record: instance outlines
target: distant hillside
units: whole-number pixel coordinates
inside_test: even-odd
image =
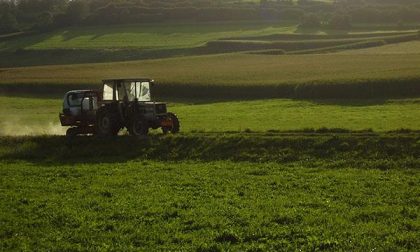
[[[420,39],[416,30],[396,30],[396,26],[371,27],[369,31],[364,25],[358,29],[354,28],[346,33],[327,30],[301,30],[293,23],[239,22],[212,23],[186,24],[171,24],[167,23],[159,24],[100,26],[62,28],[54,31],[43,33],[17,33],[13,35],[0,37],[0,67],[9,67],[64,64],[91,63],[167,58],[173,57],[230,53],[279,54],[301,54],[333,52],[352,49],[373,47]]]
[[[370,23],[381,22],[398,24],[402,25],[406,23],[420,22],[420,3],[416,0],[365,0],[361,1],[347,0],[338,0],[334,1],[326,0],[313,1],[309,0],[268,0],[250,1],[176,0],[166,1],[144,0],[128,0],[124,1],[114,0],[26,0],[6,1],[2,0],[0,4],[0,34],[4,34],[24,30],[48,31],[63,27],[72,26],[122,24],[141,24],[155,22],[198,22],[221,21],[289,21],[300,22],[303,27],[314,27],[325,26],[336,29],[347,29],[356,23]]]

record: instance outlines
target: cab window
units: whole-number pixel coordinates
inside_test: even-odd
[[[77,93],[71,93],[73,94],[69,94],[68,99],[68,103],[70,107],[80,107],[81,105],[82,100],[83,96],[83,94]]]
[[[97,97],[85,97],[82,102],[82,109],[85,110],[89,111],[92,110],[96,110],[98,106],[97,105]]]
[[[108,83],[107,83],[104,84],[103,93],[103,100],[113,100],[113,89],[112,84]]]

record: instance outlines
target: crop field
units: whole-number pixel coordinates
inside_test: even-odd
[[[376,27],[355,28],[347,33],[299,30],[296,24],[248,23],[212,23],[196,25],[179,23],[77,28],[73,27],[37,34],[18,34],[0,39],[0,251],[82,251],[89,250],[134,251],[320,251],[420,251],[420,212],[420,44],[418,31]],[[148,77],[156,79],[152,92],[155,101],[168,101],[168,111],[176,113],[181,122],[181,133],[164,135],[160,130],[152,130],[147,138],[134,138],[124,131],[114,138],[87,136],[67,138],[58,118],[64,93],[71,90],[100,88],[101,79]]]
[[[308,55],[288,55],[276,56],[240,54],[194,57],[184,57],[172,59],[136,61],[101,64],[86,64],[55,66],[46,66],[19,68],[5,68],[0,70],[0,84],[29,84],[98,84],[98,79],[122,76],[157,76],[159,83],[166,84],[225,85],[273,85],[293,83],[321,82],[350,82],[362,79],[384,79],[419,78],[420,59],[419,54],[375,55],[342,55],[330,54]]]
[[[351,50],[339,52],[338,54],[368,54],[372,55],[379,54],[415,54],[419,52],[420,50],[420,41],[412,41],[408,42],[405,42],[396,44],[386,45],[385,45],[381,47],[369,48],[365,49]]]
[[[41,93],[45,90],[62,94],[65,90],[73,88],[91,87],[99,84],[99,80],[109,78],[115,78],[127,76],[145,76],[156,77],[158,84],[163,88],[158,88],[157,93],[164,97],[195,98],[279,98],[283,97],[292,98],[298,97],[305,98],[376,98],[414,96],[419,94],[420,64],[420,58],[418,54],[374,55],[344,55],[328,54],[306,55],[281,55],[283,56],[234,54],[226,55],[191,57],[185,57],[170,59],[135,61],[116,63],[15,68],[8,68],[0,69],[0,90],[16,89],[20,92],[28,92]]]

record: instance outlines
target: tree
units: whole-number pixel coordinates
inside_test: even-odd
[[[69,0],[20,0],[18,1],[17,2],[17,6],[20,11],[27,14],[39,14],[46,11],[55,11],[64,9],[68,1]]]
[[[83,0],[72,0],[68,5],[65,15],[69,24],[78,24],[82,22],[89,14],[89,7],[87,1]]]
[[[18,24],[18,23],[15,16],[11,13],[10,12],[6,12],[2,14],[0,18],[0,33],[10,33],[14,32],[19,31]]]
[[[48,31],[52,29],[53,27],[53,14],[47,11],[42,13],[37,17],[37,19],[35,25],[34,24],[33,29],[40,31]]]
[[[343,14],[336,14],[329,20],[328,25],[329,27],[335,29],[349,29],[352,27],[351,22],[351,18],[349,15]]]
[[[319,28],[321,25],[321,21],[319,17],[317,15],[313,14],[306,14],[308,15],[304,15],[301,22],[299,26],[301,28]]]
[[[260,7],[265,8],[267,7],[269,3],[268,0],[260,0]]]
[[[299,0],[297,1],[298,5],[306,5],[310,2],[307,0]]]

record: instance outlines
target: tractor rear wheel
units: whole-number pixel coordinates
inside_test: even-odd
[[[171,120],[172,124],[172,126],[170,127],[162,127],[162,130],[164,134],[168,133],[169,132],[173,134],[175,134],[179,132],[180,130],[180,123],[178,118],[175,113],[168,112],[167,114],[169,119]]]
[[[97,134],[101,136],[114,136],[118,134],[119,130],[117,115],[107,112],[99,112],[97,116]]]
[[[142,117],[135,117],[131,122],[128,128],[130,135],[135,136],[145,136],[148,134],[149,128],[147,121]]]

